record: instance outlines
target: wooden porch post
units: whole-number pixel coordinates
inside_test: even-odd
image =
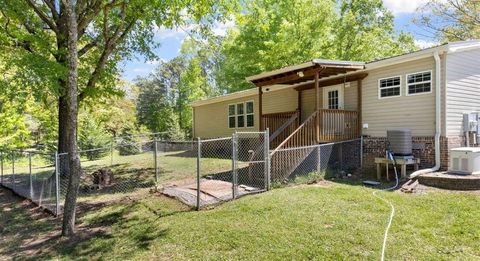
[[[360,79],[358,80],[357,81],[357,105],[358,123],[358,133],[361,137],[362,135],[362,80]]]
[[[316,72],[315,75],[315,84],[314,82],[315,88],[315,98],[316,96],[315,105],[315,112],[319,112],[318,111],[320,108],[320,97],[319,76],[319,72]],[[318,144],[320,141],[320,127],[319,129],[320,121],[320,117],[321,116],[317,115],[316,126],[316,140]]]
[[[263,93],[261,85],[259,88],[258,86],[259,94],[259,109],[258,107],[259,115],[259,130],[262,131],[264,130],[263,114],[262,109],[263,105],[262,104],[263,101],[262,100]]]
[[[299,117],[299,123],[303,122],[302,121],[301,117],[302,115],[302,98],[301,100],[302,91],[300,90],[297,91],[298,96],[298,100],[297,102],[298,104],[297,109],[299,114],[298,119]]]

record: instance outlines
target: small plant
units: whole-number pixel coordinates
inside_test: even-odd
[[[295,177],[293,183],[298,184],[312,184],[317,183],[324,180],[325,178],[325,172],[319,172],[321,173],[315,172],[311,172],[306,175],[300,176]]]

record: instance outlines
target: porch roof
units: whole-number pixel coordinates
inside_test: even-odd
[[[365,68],[365,63],[356,61],[342,61],[334,60],[314,59],[308,62],[279,69],[252,76],[246,78],[246,80],[251,82],[257,86],[260,87],[278,84],[285,85],[292,85],[304,82],[312,81],[317,73],[319,74],[319,79],[323,78],[363,69]]]

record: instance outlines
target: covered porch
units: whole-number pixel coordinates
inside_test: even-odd
[[[310,62],[277,70],[246,78],[258,87],[258,108],[260,116],[260,129],[264,130],[268,128],[270,132],[271,149],[313,145],[314,144],[348,140],[360,137],[361,133],[361,117],[362,99],[361,95],[362,81],[368,74],[361,72],[355,72],[364,68],[364,64],[359,62],[320,60],[314,60]],[[297,110],[277,113],[263,113],[264,93],[271,89],[288,85],[292,86],[297,92]]]

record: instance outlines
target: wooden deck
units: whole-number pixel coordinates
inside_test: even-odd
[[[354,139],[360,137],[360,125],[358,112],[345,110],[321,109],[311,114],[305,121],[300,124],[300,115],[299,111],[288,112],[269,114],[263,115],[262,120],[264,127],[269,129],[271,136],[270,141],[272,149],[306,146],[321,143],[341,141]]]

